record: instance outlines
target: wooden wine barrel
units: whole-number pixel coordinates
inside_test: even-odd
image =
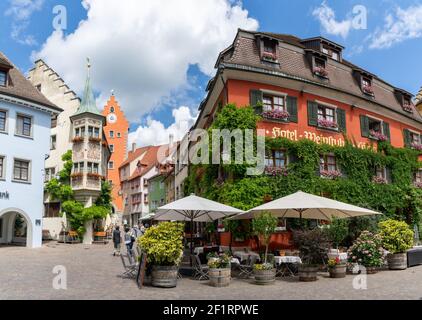
[[[275,282],[276,274],[276,269],[273,269],[269,270],[254,270],[254,273],[255,283],[261,285],[266,285],[271,284]]]
[[[211,286],[218,287],[224,287],[229,286],[231,279],[231,268],[220,268],[222,269],[212,268],[214,269],[209,269],[209,279],[210,279],[209,283]]]
[[[407,269],[407,254],[405,253],[398,253],[396,254],[389,254],[387,257],[388,265],[390,270],[403,270]]]
[[[152,268],[152,279],[151,283],[153,287],[171,288],[176,287],[177,283],[178,267],[176,266],[158,266],[154,265]]]
[[[343,265],[338,265],[331,267],[329,267],[330,278],[342,278],[346,277],[346,268],[347,268],[346,264],[341,264]]]
[[[301,264],[298,269],[299,281],[308,282],[315,281],[319,278],[317,278],[317,273],[319,269],[319,267],[317,266],[309,265],[305,265]]]

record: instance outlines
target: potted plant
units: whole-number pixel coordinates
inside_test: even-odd
[[[312,230],[302,230],[294,232],[293,237],[294,244],[299,248],[300,256],[302,260],[302,264],[299,265],[299,280],[307,282],[314,281],[318,279],[317,275],[320,265],[327,261],[327,253],[330,243],[326,233],[319,229],[314,229]]]
[[[231,278],[231,257],[226,253],[220,255],[214,256],[210,256],[208,261],[210,285],[216,287],[224,287],[229,286]]]
[[[152,285],[158,287],[164,287],[168,288],[175,287],[177,284],[178,266],[182,258],[183,252],[183,239],[184,223],[167,222],[163,222],[149,228],[148,228],[144,235],[138,238],[138,245],[146,252],[148,263],[152,265]]]
[[[406,251],[413,247],[413,243],[414,233],[405,222],[389,219],[379,223],[380,233],[381,238],[382,236],[382,244],[384,248],[390,252],[387,256],[387,260],[390,270],[403,270],[407,268],[407,255]]]
[[[276,226],[277,228],[277,218],[273,216],[270,212],[264,212],[257,217],[252,220],[252,225],[254,234],[257,235],[265,246],[264,260],[262,264],[254,264],[254,272],[255,282],[258,284],[272,284],[275,280],[276,274],[276,270],[273,263],[267,263],[268,255],[268,248],[271,236],[275,231]]]
[[[368,231],[363,231],[353,244],[348,251],[349,263],[356,264],[364,266],[367,274],[372,274],[377,272],[379,267],[383,266],[383,257],[382,238],[378,235],[372,233]]]
[[[336,258],[328,260],[328,268],[330,276],[330,278],[344,278],[346,275],[346,271],[347,267],[346,263],[342,262],[339,257],[336,257]]]

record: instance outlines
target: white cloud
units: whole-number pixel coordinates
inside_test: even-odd
[[[129,147],[133,143],[137,143],[137,146],[158,145],[169,143],[169,139],[170,135],[173,135],[174,141],[180,141],[194,123],[197,116],[193,116],[190,109],[186,106],[182,106],[177,109],[173,109],[172,115],[174,119],[174,123],[167,128],[159,121],[148,118],[146,126],[139,126],[136,131],[129,134],[128,139]]]
[[[326,0],[321,5],[321,6],[315,9],[311,14],[318,19],[321,25],[325,32],[331,35],[339,35],[346,39],[352,27],[352,18],[348,18],[344,20],[340,21],[336,21],[336,15],[333,9],[327,5]]]
[[[380,49],[389,48],[394,45],[409,39],[422,38],[422,5],[418,5],[416,6],[412,6],[406,9],[398,7],[395,12],[395,15],[391,14],[388,14],[385,19],[385,24],[383,28],[378,28],[371,36],[370,48],[375,49]]]
[[[81,22],[73,33],[65,35],[60,31],[54,31],[38,52],[32,58],[42,58],[65,79],[70,86],[78,92],[82,90],[85,77],[85,57],[90,56],[92,63],[91,73],[94,88],[100,95],[101,102],[108,96],[111,89],[115,90],[127,115],[132,122],[139,121],[143,115],[148,114],[164,101],[170,101],[188,87],[187,72],[190,64],[198,64],[201,71],[210,76],[214,73],[213,66],[219,52],[232,43],[238,28],[257,30],[258,22],[248,16],[248,12],[241,7],[241,3],[228,0],[110,0],[85,0],[83,4],[87,10],[87,19]]]
[[[41,10],[45,0],[10,0],[10,4],[9,8],[5,11],[5,15],[12,17],[11,35],[12,39],[13,39],[19,43],[32,46],[37,44],[37,42],[33,35],[27,34],[23,34],[29,25],[32,14],[36,11]]]

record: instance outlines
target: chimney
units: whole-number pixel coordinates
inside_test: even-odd
[[[135,152],[137,146],[136,143],[137,142],[133,143],[132,144],[132,153]]]

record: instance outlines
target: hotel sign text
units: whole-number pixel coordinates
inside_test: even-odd
[[[303,131],[303,133],[298,133],[298,130],[284,130],[279,127],[274,127],[272,130],[272,137],[277,138],[282,137],[293,141],[297,141],[302,139],[306,139],[314,142],[318,144],[327,144],[327,145],[343,147],[345,146],[345,140],[342,138],[336,138],[332,136],[327,136],[319,135],[316,133],[308,131]],[[358,143],[357,147],[363,149],[370,149],[374,148],[370,145],[365,143]],[[269,134],[268,130],[266,134]]]

